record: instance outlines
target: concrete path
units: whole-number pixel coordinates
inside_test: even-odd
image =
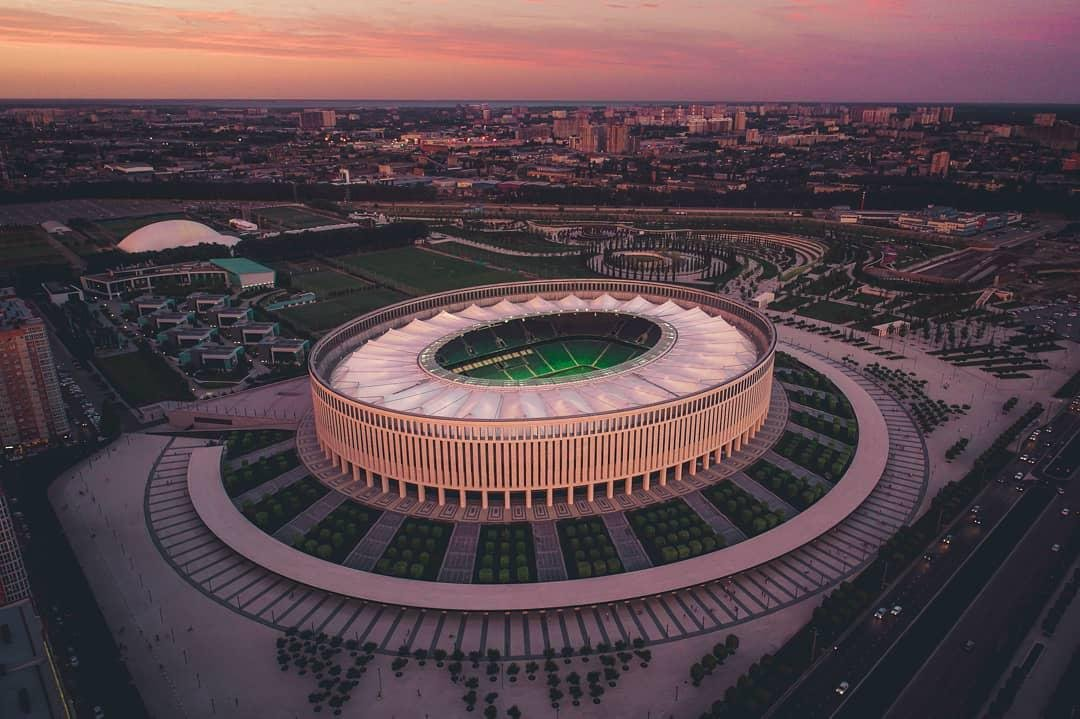
[[[248,504],[255,504],[265,497],[273,494],[293,484],[308,475],[308,468],[301,464],[239,495],[232,500],[235,506],[242,507]]]
[[[782,510],[785,519],[790,519],[800,512],[797,509],[776,495],[770,490],[742,472],[738,472],[728,477],[734,484],[765,504],[772,510]]]
[[[437,580],[443,582],[472,583],[476,553],[480,535],[481,525],[474,523],[457,523],[454,527]]]
[[[625,514],[621,513],[606,513],[601,516],[621,561],[626,571],[635,571],[653,566],[647,554],[633,531]]]
[[[304,535],[347,500],[346,496],[330,491],[321,498],[304,510],[274,533],[275,538],[287,544],[292,545],[296,538]]]
[[[795,462],[794,462],[770,449],[761,457],[774,465],[789,472],[798,477],[803,477],[809,482],[814,485],[824,485],[827,489],[832,487],[833,484],[810,470]]]
[[[787,430],[816,441],[830,448],[840,450],[854,450],[853,446],[798,424],[793,421],[787,426]]]
[[[553,581],[564,580],[568,578],[557,532],[555,521],[531,523],[536,558],[538,581]]]
[[[226,461],[226,466],[231,469],[236,469],[242,467],[245,461],[250,465],[265,457],[273,456],[295,448],[295,437],[291,437],[287,439]]]
[[[683,497],[687,504],[718,534],[723,537],[725,544],[729,546],[744,540],[746,536],[733,522],[722,513],[707,499],[699,492],[693,492]]]
[[[406,516],[395,512],[385,511],[344,561],[345,566],[366,571],[371,571],[390,543],[403,522]]]

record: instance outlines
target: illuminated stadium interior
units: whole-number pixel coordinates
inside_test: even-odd
[[[461,376],[480,379],[524,382],[583,376],[601,370],[613,369],[639,357],[657,344],[663,334],[661,326],[651,320],[631,314],[614,312],[567,312],[514,318],[473,328],[446,341],[435,353],[435,360],[442,368]]]

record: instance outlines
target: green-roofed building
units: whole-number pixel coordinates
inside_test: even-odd
[[[251,260],[246,258],[236,257],[238,258],[211,259],[212,264],[226,271],[229,275],[230,285],[244,289],[255,287],[274,287],[276,277],[274,270]]]

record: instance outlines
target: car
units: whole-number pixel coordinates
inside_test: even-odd
[[[929,552],[927,552],[922,555],[922,559],[926,562],[928,563],[932,563],[934,558],[932,554]]]
[[[1029,455],[1027,454],[1023,454],[1019,457],[1020,461],[1027,462],[1029,459]]]
[[[104,719],[105,715],[104,710],[99,706],[94,706],[92,710],[93,714],[93,719]]]
[[[902,605],[894,605],[890,611],[891,616],[899,616],[902,611]]]
[[[975,641],[970,639],[964,642],[963,649],[964,651],[969,653],[972,652],[975,647]]]
[[[947,534],[942,538],[941,543],[945,545],[951,545],[952,539],[952,534]]]
[[[1027,461],[1028,463],[1033,465],[1037,463],[1038,462],[1038,458],[1034,456],[1030,456]]]
[[[1016,484],[1014,490],[1019,493],[1023,493],[1025,489],[1023,485],[1019,484]]]
[[[873,615],[875,619],[881,620],[885,618],[887,614],[887,611],[885,607],[880,607],[875,611],[874,615]]]
[[[1066,507],[1067,508],[1062,508],[1060,511],[1060,515],[1064,517],[1068,517],[1071,513],[1070,509]]]
[[[1053,432],[1053,428],[1052,426],[1048,426],[1045,428],[1045,432],[1048,434],[1052,433]]]
[[[972,514],[978,514],[981,510],[981,509],[980,505],[976,504],[971,507],[970,512]]]
[[[975,516],[972,520],[972,524],[976,526],[980,526],[983,524],[982,523],[981,519],[977,516]]]
[[[842,696],[845,695],[850,688],[850,683],[846,681],[842,681],[836,688],[835,690],[837,694]]]
[[[1065,494],[1065,490],[1064,488],[1059,486],[1056,489],[1058,495],[1063,495]]]
[[[1061,551],[1061,545],[1057,543],[1055,543],[1051,545],[1050,551],[1055,553]]]
[[[1025,473],[1021,471],[1022,472],[1016,472],[1013,477],[1014,480],[1018,482],[1023,480]]]

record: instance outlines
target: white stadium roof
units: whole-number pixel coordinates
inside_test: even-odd
[[[188,220],[173,219],[161,221],[139,228],[128,235],[119,243],[118,248],[129,253],[164,250],[179,247],[192,246],[204,243],[221,244],[230,246],[238,242],[239,238],[223,235],[206,225]]]
[[[554,302],[538,297],[522,302],[503,301],[490,306],[471,305],[457,312],[442,312],[425,320],[416,319],[404,326],[391,329],[347,354],[332,370],[328,384],[341,394],[391,411],[446,418],[505,420],[550,418],[618,411],[674,399],[723,383],[752,367],[758,358],[753,342],[720,316],[709,315],[698,307],[684,308],[671,301],[656,303],[639,296],[621,301],[606,294],[586,300],[571,294]],[[549,314],[562,311],[598,311],[634,314],[668,324],[677,334],[671,347],[647,363],[627,362],[622,372],[619,367],[558,382],[496,386],[438,376],[424,369],[418,359],[423,351],[439,341],[475,327],[514,317]]]

